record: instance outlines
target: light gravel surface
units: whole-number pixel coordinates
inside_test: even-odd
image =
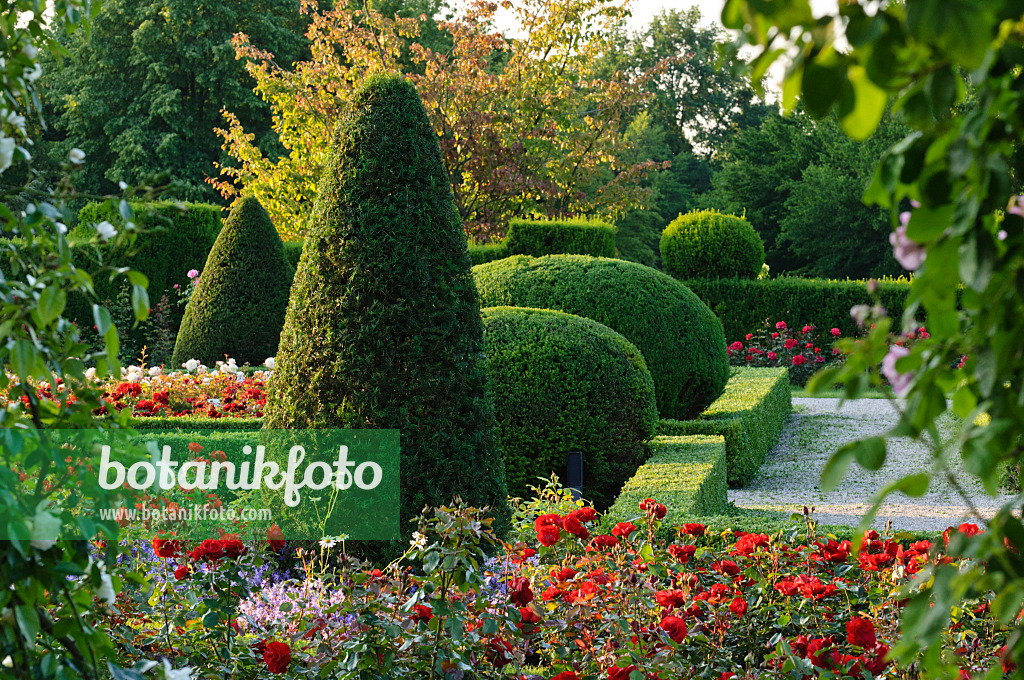
[[[820,490],[820,479],[825,463],[842,444],[865,437],[883,433],[895,425],[897,417],[894,407],[885,399],[861,399],[847,402],[840,408],[838,398],[793,398],[794,412],[775,449],[769,453],[756,478],[748,487],[729,491],[729,500],[743,508],[793,512],[806,506],[815,508],[814,516],[820,523],[857,525],[870,506],[875,492],[886,484],[907,474],[930,471],[934,466],[931,449],[924,444],[905,437],[888,439],[886,464],[874,473],[852,463],[843,482],[833,492],[825,493]],[[933,477],[928,493],[914,499],[898,492],[890,496],[879,512],[874,526],[882,529],[890,519],[894,529],[940,531],[964,521],[978,521],[969,515],[967,504],[950,483]],[[955,477],[982,515],[989,516],[1012,496],[988,496],[978,481],[959,468],[959,455],[955,451],[948,458]],[[952,422],[947,422],[944,430],[952,432]]]

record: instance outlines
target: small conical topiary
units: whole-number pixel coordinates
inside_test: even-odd
[[[296,273],[265,412],[264,428],[360,428],[401,430],[401,525],[404,531],[423,507],[449,504],[456,495],[476,507],[491,506],[501,525],[507,517],[504,466],[497,443],[493,405],[488,392],[480,310],[465,237],[436,138],[420,98],[409,80],[381,75],[367,79],[338,123],[318,191],[317,204]]]
[[[172,363],[175,367],[193,358],[209,365],[228,356],[240,364],[259,365],[276,353],[287,306],[293,271],[286,257],[282,241],[269,216],[258,200],[252,197],[243,197],[232,208],[208,256],[184,315],[174,348]]]

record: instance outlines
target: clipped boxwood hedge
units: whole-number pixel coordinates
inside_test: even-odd
[[[254,431],[262,429],[263,423],[263,418],[223,418],[195,417],[136,417],[131,420],[130,426],[137,430],[173,430],[190,431],[209,430],[242,431]]]
[[[646,455],[645,442],[653,436],[657,421],[653,381],[640,351],[621,335],[595,321],[557,311],[522,308],[502,307],[483,309],[489,381],[505,458],[506,479],[510,495],[525,497],[529,486],[556,471],[564,480],[568,452],[583,451],[583,491],[599,507],[606,507]]]
[[[257,365],[276,354],[294,272],[286,256],[282,241],[266,211],[255,197],[245,196],[234,205],[215,242],[185,311],[175,345],[171,364],[177,366],[191,359],[210,365],[229,356],[242,364]]]
[[[698,277],[723,277],[756,278],[761,272],[764,261],[764,246],[760,237],[754,229],[744,218],[711,210],[705,210],[681,214],[664,229],[660,242],[663,267],[668,274],[681,280]]]
[[[553,255],[540,258],[516,256],[473,268],[483,307],[506,305],[560,310],[595,320],[622,334],[641,351],[654,379],[659,411],[662,417],[689,418],[697,416],[722,392],[729,375],[728,360],[721,325],[708,308],[685,285],[654,269],[632,262],[579,255]]]
[[[867,281],[842,281],[788,277],[753,280],[743,279],[687,279],[685,284],[712,309],[722,322],[727,340],[734,341],[762,328],[767,319],[773,325],[778,321],[785,321],[791,326],[814,325],[823,332],[838,327],[844,335],[855,335],[859,330],[850,315],[851,307],[861,304],[874,304],[866,289]],[[878,295],[890,318],[901,319],[911,284],[906,281],[884,281],[878,281]]]
[[[684,517],[723,514],[729,510],[726,477],[726,443],[722,436],[657,436],[650,444],[652,455],[624,485],[614,504],[601,520],[606,526],[605,531],[616,523],[643,516],[638,504],[649,497],[667,506],[668,513],[663,521],[670,526],[681,524]]]
[[[147,232],[137,240],[131,251],[117,251],[106,254],[106,260],[141,272],[149,278],[148,290],[151,306],[155,306],[164,294],[170,294],[175,284],[184,287],[189,281],[187,274],[190,269],[202,270],[221,227],[221,207],[207,204],[133,203],[137,224]],[[89,203],[80,212],[77,225],[71,234],[72,242],[79,243],[95,235],[94,224],[111,218],[111,207],[105,203]],[[67,316],[91,328],[93,324],[90,304],[80,295],[69,300]],[[98,300],[116,300],[118,290],[109,281],[108,277],[99,277],[94,282]],[[80,246],[75,260],[88,269],[89,252],[87,247]],[[182,312],[176,308],[171,308],[172,329],[176,331],[181,320]]]
[[[616,228],[609,223],[581,218],[555,220],[530,220],[514,219],[510,221],[505,241],[509,255],[523,255],[540,256],[552,254],[579,254],[603,257],[615,257]]]
[[[297,240],[295,241],[289,241],[284,243],[284,250],[287,258],[293,269],[297,268],[302,252],[304,245],[304,240]]]
[[[728,383],[722,396],[694,421],[659,420],[658,433],[664,435],[722,435],[725,439],[729,486],[742,488],[753,479],[768,453],[775,445],[791,413],[791,391],[787,368],[738,368]]]
[[[503,241],[498,243],[480,244],[469,243],[469,253],[472,264],[475,265],[482,264],[507,257],[509,253],[506,245]]]
[[[264,425],[267,429],[398,429],[401,434],[401,527],[406,536],[412,532],[411,522],[425,507],[447,505],[457,496],[472,506],[492,508],[499,532],[506,528],[509,516],[502,460],[488,388],[482,323],[462,224],[455,206],[436,135],[413,83],[399,76],[379,75],[368,77],[354,93],[337,124],[318,187],[318,198],[291,292],[273,376],[269,383]]]

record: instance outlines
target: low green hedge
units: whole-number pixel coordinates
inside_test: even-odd
[[[198,417],[143,417],[132,419],[130,426],[137,430],[176,430],[192,432],[204,430],[248,431],[254,431],[262,429],[262,418],[220,418]]]
[[[728,482],[731,487],[743,487],[753,479],[768,453],[777,443],[780,434],[791,413],[791,391],[787,368],[738,368],[727,384],[724,393],[695,420],[659,420],[658,433],[662,435],[720,435],[725,438]]]
[[[509,255],[505,242],[498,243],[480,244],[469,243],[469,253],[472,265],[484,264],[491,261],[503,259]]]
[[[684,282],[696,295],[710,307],[722,322],[727,342],[741,340],[748,333],[756,332],[769,320],[772,326],[780,320],[792,326],[815,325],[822,333],[838,327],[846,337],[859,331],[849,312],[854,305],[873,304],[866,287],[867,281],[841,281],[787,277],[771,279],[689,279]],[[906,298],[910,290],[910,283],[906,281],[880,281],[878,291],[882,305],[886,308],[890,318],[901,319]]]
[[[540,256],[552,254],[577,254],[604,257],[615,257],[615,244],[616,230],[613,225],[600,221],[577,218],[546,221],[514,219],[510,221],[505,241],[508,255],[521,255]]]
[[[680,517],[723,514],[728,511],[726,475],[726,443],[722,436],[660,436],[653,439],[650,444],[652,455],[625,484],[615,502],[602,519],[606,532],[614,523],[635,519],[643,514],[639,509],[639,503],[646,498],[652,498],[666,506],[669,511],[663,523],[670,526],[682,523]]]

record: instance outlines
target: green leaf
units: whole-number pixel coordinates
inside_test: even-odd
[[[64,311],[66,304],[66,293],[61,289],[54,286],[51,286],[44,289],[40,295],[37,308],[40,319],[42,325],[48,325],[59,317]]]
[[[957,416],[961,418],[966,418],[977,407],[977,399],[973,392],[968,385],[963,385],[955,392],[953,400],[953,409]]]
[[[132,292],[132,305],[134,314],[137,321],[143,321],[149,316],[150,308],[149,296],[146,288],[140,285],[134,285]]]
[[[212,628],[216,627],[219,621],[219,613],[216,611],[210,611],[205,614],[202,618],[203,625],[207,628]]]
[[[864,67],[858,65],[849,67],[848,76],[854,96],[854,103],[851,111],[841,118],[841,125],[844,131],[853,139],[862,141],[870,137],[876,130],[881,120],[888,102],[888,94],[869,79]]]
[[[15,618],[18,626],[26,640],[33,645],[40,630],[40,624],[39,617],[34,605],[29,605],[24,604],[15,606]]]
[[[816,60],[805,65],[802,82],[803,102],[809,113],[817,117],[823,117],[838,99],[846,82],[846,70],[839,64],[825,65]]]
[[[950,225],[953,209],[953,205],[948,203],[934,208],[923,206],[913,210],[907,228],[906,234],[908,238],[919,243],[926,243],[933,240],[942,234],[945,229]]]
[[[886,454],[886,447],[885,440],[880,437],[872,437],[849,444],[852,448],[857,461],[863,468],[874,471],[880,469],[885,462]]]
[[[847,444],[839,449],[828,461],[822,473],[821,480],[822,491],[829,492],[835,489],[844,477],[849,466],[855,457],[855,452],[851,444]]]

